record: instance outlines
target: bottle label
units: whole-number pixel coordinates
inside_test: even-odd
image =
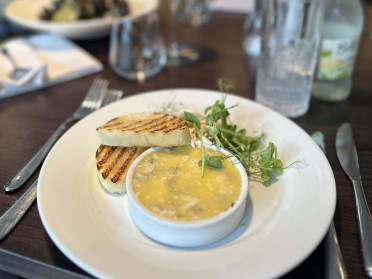
[[[320,57],[317,76],[319,80],[337,80],[342,79],[351,75],[353,68],[354,61],[358,48],[359,36],[352,39],[324,39],[322,42]]]

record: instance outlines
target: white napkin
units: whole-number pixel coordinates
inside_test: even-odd
[[[30,69],[30,71],[19,80],[10,79],[9,75],[13,69],[12,65],[8,57],[0,52],[0,99],[42,88],[55,84],[74,79],[101,71],[104,68],[100,62],[75,44],[57,35],[49,34],[40,34],[24,38],[19,38],[8,41],[2,45],[12,57],[18,67]]]
[[[216,11],[220,11],[236,13],[250,13],[254,8],[254,0],[216,0],[210,2],[211,9]]]

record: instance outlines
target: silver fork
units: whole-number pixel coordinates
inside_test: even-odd
[[[36,197],[37,189],[37,179],[32,183],[32,184],[16,201],[0,218],[0,241],[9,234],[9,233],[17,224],[27,211],[32,204]],[[114,102],[118,100],[123,96],[123,92],[119,90],[108,90],[106,95],[103,101],[103,105],[107,105]]]
[[[4,185],[5,192],[10,192],[15,190],[22,186],[30,177],[36,170],[40,165],[48,153],[51,148],[66,128],[70,123],[75,122],[81,119],[93,111],[102,106],[105,94],[107,93],[108,81],[101,79],[95,79],[90,88],[85,98],[82,102],[80,106],[73,114],[73,115],[64,121],[51,136],[48,140],[42,147],[26,165],[9,181]]]
[[[121,99],[123,95],[123,91],[115,89],[109,89],[103,101],[102,107],[114,102],[115,102]]]

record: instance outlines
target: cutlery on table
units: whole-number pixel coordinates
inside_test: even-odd
[[[0,241],[14,228],[19,221],[24,215],[32,204],[36,197],[37,191],[37,179],[32,183],[32,184],[16,201],[0,218]],[[108,90],[102,102],[102,106],[107,105],[114,102],[118,100],[123,96],[123,92],[119,90]]]
[[[48,153],[51,148],[66,128],[70,123],[75,122],[81,119],[93,111],[101,107],[106,93],[108,85],[108,81],[100,79],[95,79],[90,88],[86,96],[82,102],[79,108],[74,112],[72,116],[65,120],[56,130],[42,147],[26,165],[9,181],[4,185],[5,192],[10,192],[15,190],[22,186],[30,177],[36,170],[40,165]]]
[[[344,171],[352,182],[356,202],[357,216],[359,227],[360,238],[365,271],[369,277],[372,277],[372,223],[371,216],[365,196],[363,189],[359,168],[358,157],[350,123],[343,123],[338,129],[336,137],[336,150],[339,161]]]
[[[326,235],[326,240],[325,244],[326,248],[326,269],[325,278],[330,279],[344,279],[348,278],[341,251],[338,240],[337,235],[333,221],[332,221],[329,229]],[[323,133],[319,132],[314,132],[311,136],[313,139],[322,150],[325,154],[325,144],[324,137]]]
[[[27,74],[31,71],[31,68],[26,68],[17,66],[17,64],[14,59],[5,47],[0,47],[0,49],[3,55],[7,57],[8,61],[10,62],[13,67],[13,70],[8,74],[9,78],[10,78],[14,80],[19,80],[21,79]]]

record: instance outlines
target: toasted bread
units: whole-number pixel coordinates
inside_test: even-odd
[[[125,180],[127,172],[131,164],[146,148],[128,147],[115,147],[100,145],[96,152],[96,164],[99,181],[104,189],[111,193],[121,193],[125,192]]]
[[[115,118],[109,121],[105,124],[97,128],[98,134],[103,145],[133,147],[131,146],[149,147],[156,146],[165,147],[182,146],[190,143],[191,137],[187,124],[182,118],[163,113],[138,113],[136,114],[131,114]]]

